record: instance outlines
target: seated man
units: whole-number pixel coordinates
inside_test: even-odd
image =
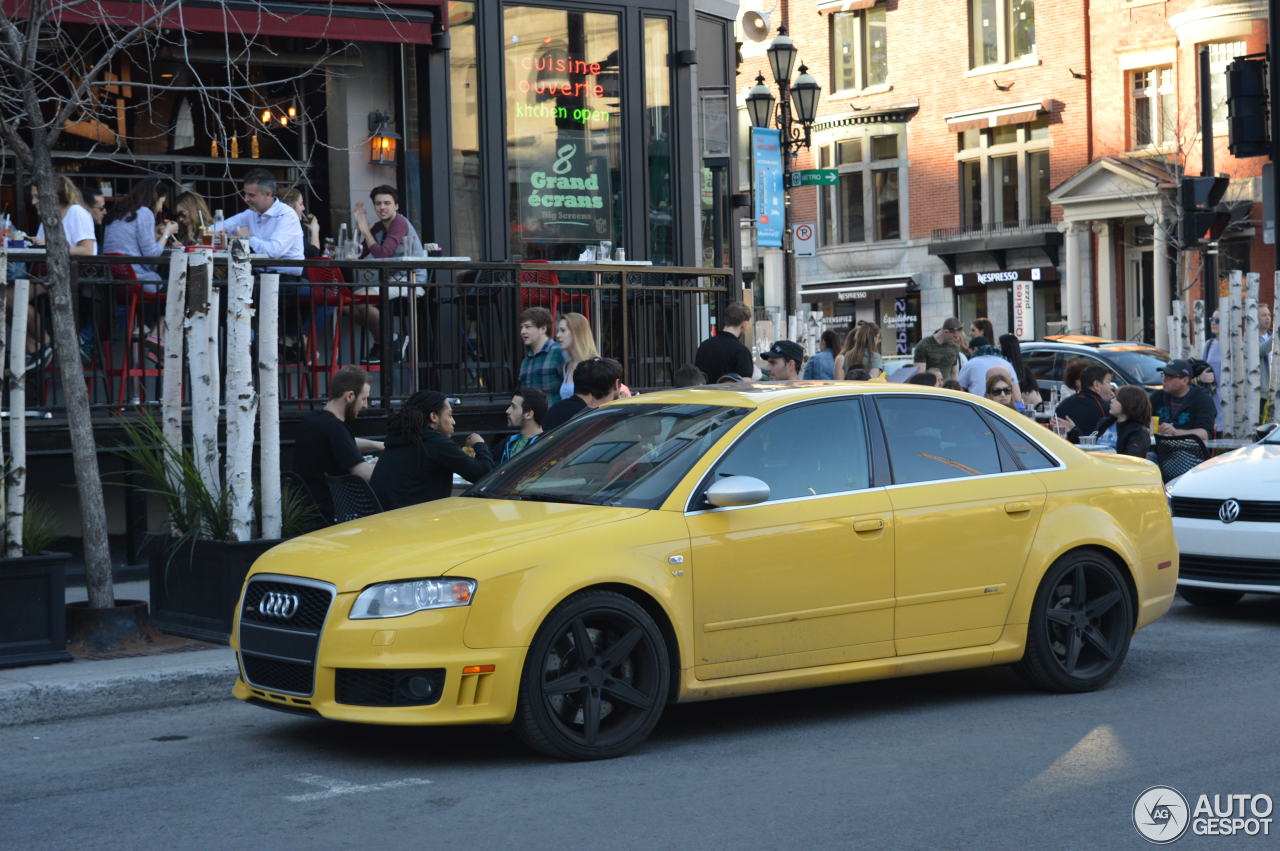
[[[327,522],[333,522],[334,508],[325,477],[351,473],[367,480],[372,476],[374,465],[364,460],[364,453],[382,451],[383,443],[352,436],[349,426],[367,406],[371,387],[369,374],[359,367],[347,366],[337,371],[330,384],[330,399],[323,408],[312,413],[299,424],[296,434],[292,463],[292,470],[300,476]]]
[[[1159,419],[1158,433],[1163,436],[1194,435],[1202,441],[1208,441],[1214,430],[1215,412],[1212,396],[1192,384],[1192,366],[1186,359],[1174,359],[1159,371],[1163,373],[1162,389],[1153,392],[1150,397],[1152,414]]]
[[[450,403],[444,394],[434,391],[418,391],[408,398],[403,406],[388,419],[387,449],[382,461],[373,472],[370,483],[383,508],[390,510],[451,496],[454,473],[473,483],[496,466],[491,453],[481,436],[475,432],[467,436],[466,445],[475,453],[473,458],[452,441],[455,424]]]

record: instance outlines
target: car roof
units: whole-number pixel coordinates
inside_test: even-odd
[[[1029,341],[1021,344],[1022,349],[1050,349],[1058,351],[1089,353],[1124,351],[1151,352],[1167,355],[1165,351],[1147,343],[1124,341],[1102,340],[1091,343],[1080,343],[1061,340],[1046,339],[1035,341]]]
[[[965,398],[971,401],[984,401],[982,397],[960,391],[898,383],[871,381],[798,381],[783,381],[737,382],[730,384],[716,384],[661,390],[642,394],[618,401],[613,404],[700,404],[760,408],[772,408],[798,401],[840,396],[892,392],[915,392]]]

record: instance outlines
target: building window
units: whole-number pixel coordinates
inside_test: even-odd
[[[1034,54],[1036,50],[1034,0],[970,0],[971,30],[971,67],[977,67],[1009,63]]]
[[[864,10],[837,13],[831,16],[831,43],[832,91],[858,90],[887,83],[888,71],[885,7],[877,5]]]
[[[1226,135],[1228,131],[1227,126],[1227,68],[1234,58],[1245,55],[1247,51],[1246,43],[1242,41],[1209,43],[1211,100],[1213,109],[1213,128],[1215,135]]]
[[[1141,148],[1175,142],[1176,97],[1172,67],[1131,71],[1131,119],[1133,148]]]
[[[1042,116],[1033,122],[962,131],[958,137],[958,153],[961,218],[961,226],[967,231],[1023,227],[1050,223],[1050,204],[1048,198],[1050,183],[1048,117]]]
[[[903,134],[881,126],[868,129],[861,135],[820,146],[819,163],[822,168],[835,168],[839,173],[838,184],[833,187],[819,187],[819,207],[823,245],[902,239],[901,187],[905,181],[906,160]]]

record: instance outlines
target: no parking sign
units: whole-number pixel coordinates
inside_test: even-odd
[[[816,256],[816,226],[812,223],[799,223],[794,226],[793,235],[793,246],[796,256]]]

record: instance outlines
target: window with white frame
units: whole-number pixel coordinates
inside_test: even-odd
[[[1232,41],[1211,43],[1207,45],[1209,50],[1211,102],[1213,109],[1213,128],[1215,135],[1226,135],[1228,131],[1227,124],[1227,68],[1234,58],[1247,54],[1247,47],[1245,41]]]
[[[1173,70],[1170,66],[1130,71],[1131,89],[1130,110],[1133,148],[1143,148],[1173,143],[1176,139],[1176,97]]]
[[[885,6],[876,5],[868,9],[831,14],[831,48],[832,90],[836,92],[859,90],[888,83],[888,69]]]
[[[1048,197],[1050,186],[1049,154],[1051,145],[1047,116],[1042,116],[1031,122],[962,131],[959,135],[957,156],[961,199],[961,223],[963,230],[974,231],[1040,225],[1050,223],[1050,203]]]
[[[971,67],[977,67],[1006,64],[1036,54],[1036,45],[1034,0],[969,0],[971,29]]]
[[[906,183],[906,167],[905,136],[900,129],[892,129],[881,125],[866,128],[862,131],[819,147],[818,156],[820,168],[838,170],[838,184],[832,187],[819,187],[819,209],[821,241],[823,246],[902,239],[902,188]]]

